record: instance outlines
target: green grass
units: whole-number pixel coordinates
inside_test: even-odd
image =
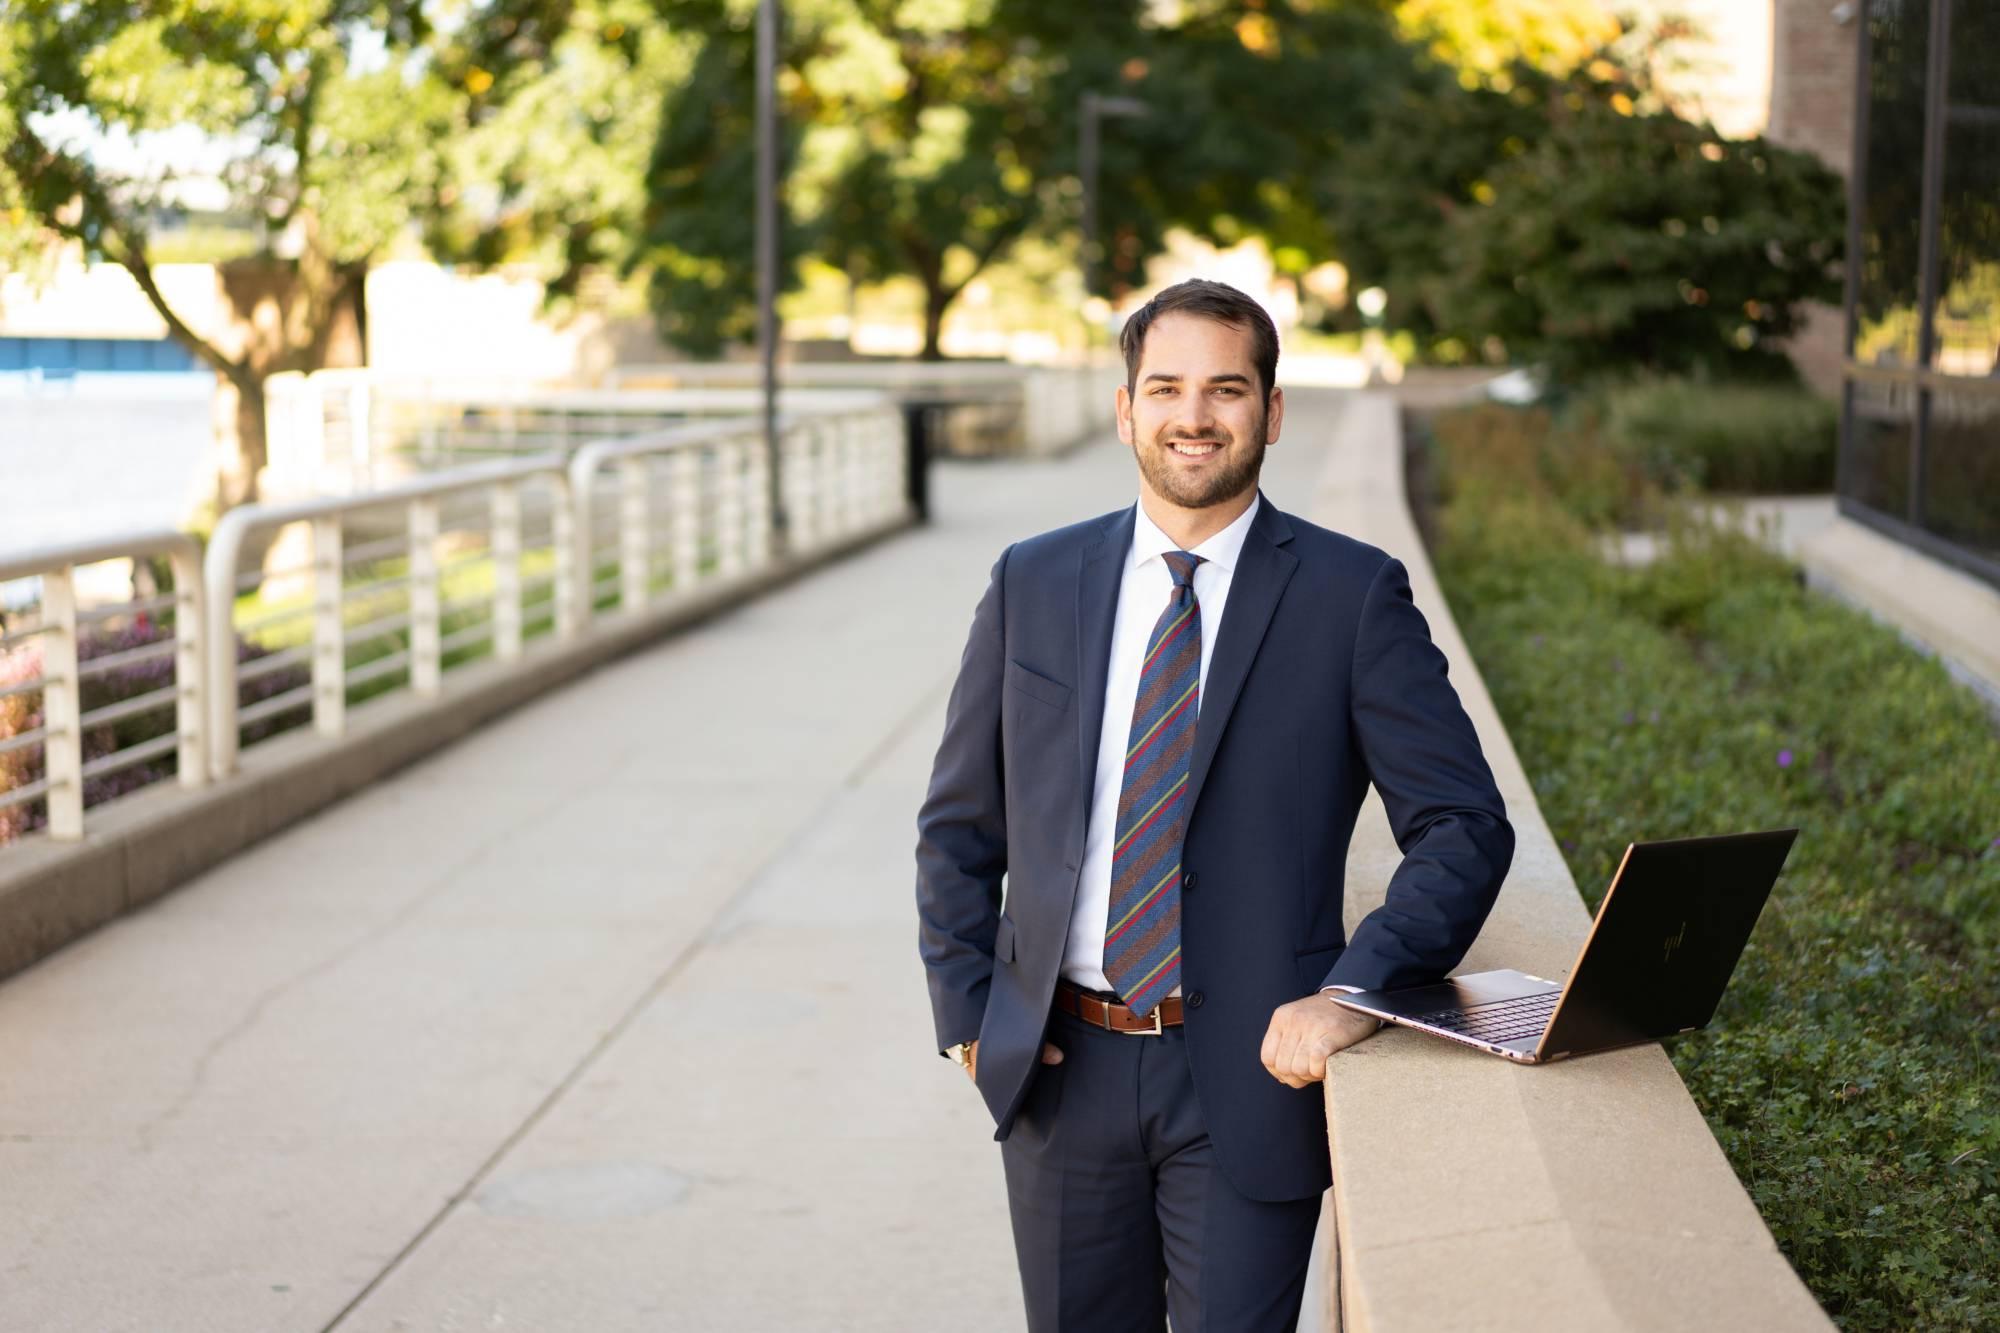
[[[1597,559],[1592,526],[1566,496],[1594,494],[1570,470],[1593,471],[1589,441],[1572,438],[1552,457],[1546,416],[1488,406],[1444,415],[1418,436],[1429,474],[1445,485],[1426,521],[1445,591],[1578,883],[1592,899],[1609,880],[1626,841],[1797,825],[1802,833],[1711,1028],[1672,1043],[1673,1060],[1786,1254],[1830,1313],[1848,1329],[1997,1328],[2000,1324],[2000,808],[2000,734],[1978,700],[1885,627],[1803,589],[1796,570],[1742,538],[1682,522],[1657,566],[1624,570]]]

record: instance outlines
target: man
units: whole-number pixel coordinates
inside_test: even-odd
[[[974,617],[919,822],[917,903],[939,1046],[966,1067],[997,1121],[1029,1324],[1033,1330],[1179,1330],[1292,1330],[1322,1196],[1331,1181],[1322,1089],[1330,1055],[1372,1034],[1377,1022],[1337,1006],[1326,991],[1426,983],[1455,967],[1482,925],[1510,863],[1515,839],[1500,796],[1396,558],[1273,508],[1256,486],[1264,453],[1283,425],[1275,330],[1264,311],[1235,288],[1197,279],[1164,290],[1124,326],[1127,382],[1116,391],[1117,430],[1139,463],[1138,505],[1016,543],[1001,554]],[[1381,906],[1345,937],[1342,904],[1347,843],[1371,779],[1404,854]]]

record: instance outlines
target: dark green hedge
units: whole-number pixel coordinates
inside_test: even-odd
[[[1762,493],[1831,492],[1834,486],[1839,415],[1836,403],[1802,386],[1717,384],[1683,380],[1659,380],[1610,388],[1602,392],[1603,433],[1607,443],[1620,454],[1637,462],[1649,476],[1675,489]]]
[[[1412,432],[1429,476],[1446,484],[1426,519],[1444,589],[1581,889],[1594,907],[1628,840],[1796,825],[1803,830],[1713,1026],[1673,1044],[1673,1059],[1782,1247],[1827,1310],[1847,1329],[2000,1328],[2000,736],[1984,708],[1938,666],[1862,615],[1804,590],[1794,569],[1738,537],[1682,526],[1661,563],[1641,570],[1606,566],[1570,498],[1600,494],[1586,479],[1616,473],[1581,435],[1551,446],[1546,414],[1488,406],[1446,414]]]

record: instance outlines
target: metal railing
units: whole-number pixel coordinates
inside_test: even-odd
[[[1106,423],[1120,368],[1109,362],[1086,361],[1064,364],[1022,364],[969,361],[924,362],[886,361],[878,362],[804,362],[787,365],[781,374],[788,391],[878,390],[907,405],[928,409],[944,418],[931,432],[940,452],[964,454],[1048,453],[1069,446]],[[681,392],[745,390],[757,383],[758,366],[745,363],[688,362],[616,367],[606,375],[606,384],[624,393],[663,389]]]
[[[739,416],[452,468],[376,490],[255,503],[225,513],[202,551],[193,538],[173,531],[23,553],[0,563],[0,584],[38,577],[42,591],[33,624],[4,626],[0,648],[39,638],[40,666],[0,679],[0,724],[31,720],[25,705],[39,693],[43,717],[35,726],[0,727],[0,815],[45,798],[52,839],[82,837],[86,779],[173,752],[181,786],[199,786],[235,773],[242,745],[308,721],[322,737],[343,735],[350,706],[392,690],[436,697],[453,667],[484,658],[519,659],[529,639],[573,640],[598,622],[748,579],[776,559],[766,445],[754,421]],[[786,556],[807,556],[890,521],[909,507],[903,414],[881,395],[846,393],[834,404],[788,398],[780,422],[780,475],[789,523]],[[79,611],[73,571],[98,561],[168,556],[174,590]],[[81,711],[81,680],[168,653],[175,661],[170,686]],[[79,624],[154,614],[171,623],[172,637],[79,661]],[[177,709],[172,730],[85,760],[89,729],[171,704]],[[38,777],[26,763],[38,745],[44,757]]]
[[[0,586],[25,578],[40,579],[39,607],[32,623],[19,627],[0,620],[0,665],[19,667],[0,676],[0,720],[32,721],[26,701],[40,695],[40,724],[5,727],[0,737],[0,818],[43,799],[51,837],[70,841],[82,837],[86,783],[172,752],[182,786],[199,786],[207,772],[199,686],[205,655],[200,545],[193,537],[175,531],[154,531],[121,538],[56,546],[0,560]],[[107,561],[165,556],[172,572],[173,591],[133,598],[108,607],[80,608],[76,590],[77,570]],[[85,710],[85,680],[159,657],[172,659],[172,681],[165,687]],[[163,735],[86,760],[84,740],[90,729],[166,708],[174,709],[174,727]],[[155,617],[170,631],[155,641],[85,658],[79,648],[88,625]],[[30,775],[33,749],[42,751],[42,777],[8,782],[15,770]],[[39,647],[39,663],[28,671],[29,647]]]
[[[695,421],[753,416],[761,410],[761,394],[751,389],[574,389],[482,378],[392,374],[364,368],[272,375],[266,386],[269,463],[265,480],[266,494],[288,497],[365,491],[464,463],[555,450],[568,451],[592,440],[652,434]],[[878,402],[876,391],[786,389],[782,405],[790,412],[838,412]]]

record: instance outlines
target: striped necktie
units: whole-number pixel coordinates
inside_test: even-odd
[[[1191,579],[1202,557],[1178,549],[1163,554],[1173,581],[1173,593],[1149,636],[1130,728],[1115,828],[1110,902],[1105,937],[1104,972],[1130,1009],[1143,1017],[1180,982],[1180,884],[1186,789],[1198,711],[1201,650],[1200,610]]]

